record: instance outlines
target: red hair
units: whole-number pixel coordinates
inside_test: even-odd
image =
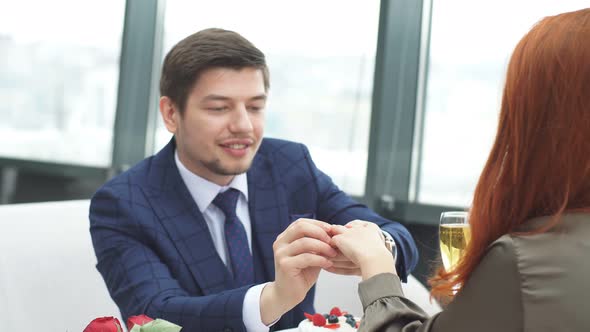
[[[475,190],[469,220],[472,231],[472,236],[465,255],[453,270],[446,272],[441,268],[430,280],[432,296],[444,300],[452,299],[452,289],[464,284],[484,256],[489,245],[503,235],[516,233],[517,227],[529,219],[541,216],[553,216],[547,224],[529,234],[546,232],[559,223],[560,217],[566,211],[590,211],[590,8],[545,18],[535,25],[520,41],[513,52],[507,71],[496,138]]]

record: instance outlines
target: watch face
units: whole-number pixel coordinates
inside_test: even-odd
[[[385,244],[387,248],[390,252],[394,252],[393,251],[395,247],[394,243],[392,241],[386,240]]]
[[[385,240],[385,245],[387,249],[391,252],[395,262],[396,260],[397,250],[395,242],[392,237],[388,232],[382,230],[383,235]]]

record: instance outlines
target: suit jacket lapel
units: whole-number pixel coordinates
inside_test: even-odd
[[[233,288],[233,282],[230,273],[216,251],[209,231],[204,219],[181,177],[174,160],[175,143],[173,138],[168,145],[154,157],[149,172],[149,186],[146,195],[160,222],[191,272],[196,282],[202,290],[204,294],[217,293],[226,289]]]
[[[273,243],[277,237],[288,225],[288,212],[285,194],[281,188],[278,175],[265,155],[259,152],[254,159],[251,167],[247,174],[248,175],[249,209],[252,225],[253,243],[253,249],[257,249],[260,255],[254,255],[254,257],[260,257],[262,262],[255,260],[255,271],[257,271],[257,264],[261,264],[267,276],[262,276],[256,275],[256,281],[261,282],[273,280],[275,276],[274,265]]]

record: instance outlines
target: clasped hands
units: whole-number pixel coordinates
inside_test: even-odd
[[[384,244],[384,239],[379,227],[374,223],[358,220],[351,221],[345,226],[329,224],[318,220],[301,218],[292,223],[284,232],[279,235],[273,244],[275,271],[275,281],[266,285],[261,298],[263,307],[271,308],[266,320],[263,309],[263,322],[267,322],[289,310],[302,301],[307,293],[316,282],[322,269],[334,273],[344,275],[359,275],[366,279],[376,274],[386,272],[395,273],[394,263],[391,254]]]

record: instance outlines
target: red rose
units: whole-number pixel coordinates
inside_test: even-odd
[[[147,323],[151,321],[153,321],[153,319],[147,316],[142,314],[143,315],[138,315],[129,317],[127,321],[127,330],[131,330],[135,324],[136,325],[142,326]]]
[[[114,317],[101,317],[95,319],[91,321],[88,325],[82,332],[124,332],[118,319]]]

